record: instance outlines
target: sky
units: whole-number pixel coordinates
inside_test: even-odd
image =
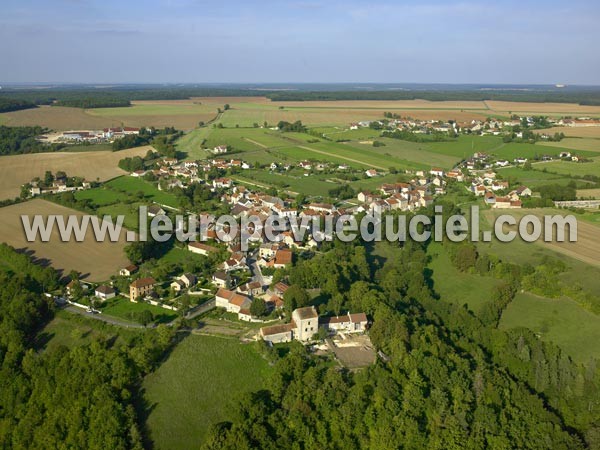
[[[600,3],[596,0],[472,1],[315,0],[215,1],[191,0],[2,0],[0,8],[0,82],[163,83],[269,83],[282,82],[331,83],[335,82],[410,83],[586,84],[600,86]]]

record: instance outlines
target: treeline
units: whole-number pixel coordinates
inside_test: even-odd
[[[20,110],[24,109],[35,108],[36,104],[30,101],[19,99],[4,98],[0,97],[0,113]]]
[[[287,356],[280,358],[274,350],[264,349],[267,355],[278,362],[267,389],[245,396],[239,403],[230,421],[214,426],[204,449],[269,448],[362,448],[377,449],[400,448],[563,448],[576,449],[597,444],[596,413],[583,410],[598,400],[596,368],[577,366],[555,347],[542,342],[526,330],[504,332],[484,323],[466,309],[438,299],[428,276],[426,247],[410,242],[395,251],[383,261],[379,258],[369,261],[362,245],[333,243],[330,252],[299,263],[288,275],[292,285],[284,297],[286,308],[307,303],[316,304],[322,314],[334,314],[338,311],[365,311],[374,320],[369,335],[379,354],[378,361],[362,371],[353,373],[339,369],[327,361],[308,355],[304,347],[295,344]],[[313,300],[301,290],[321,286],[321,294]],[[513,291],[497,293],[498,301],[504,301]],[[293,303],[288,293],[294,286]]]
[[[154,368],[174,339],[174,330],[164,326],[131,335],[123,334],[118,341],[102,337],[102,332],[90,342],[39,351],[38,332],[53,315],[53,302],[41,295],[42,290],[55,289],[59,278],[53,269],[33,265],[27,257],[2,244],[0,248],[1,271],[0,278],[0,377],[3,381],[0,385],[0,448],[35,448],[142,449],[142,435],[134,403],[141,378]]]
[[[412,100],[445,101],[485,101],[494,100],[501,101],[542,103],[546,102],[567,103],[577,103],[583,105],[600,105],[600,90],[570,91],[553,92],[549,91],[512,91],[508,90],[497,92],[476,90],[456,91],[434,90],[409,90],[401,91],[395,90],[393,91],[282,91],[262,93],[273,101],[324,101],[347,100]]]
[[[578,103],[582,105],[600,105],[600,89],[570,89],[557,91],[541,90],[506,90],[498,91],[475,89],[452,90],[448,89],[427,89],[427,85],[419,89],[405,90],[379,90],[365,91],[337,89],[334,84],[323,90],[278,90],[258,89],[254,86],[225,88],[199,87],[127,86],[96,89],[85,86],[59,87],[43,89],[15,89],[5,88],[0,93],[0,99],[16,99],[34,104],[58,104],[90,108],[117,105],[125,105],[134,100],[176,100],[194,97],[265,96],[274,101],[324,101],[347,100],[411,100],[420,99],[432,101],[473,101],[496,100],[500,101]]]
[[[82,108],[86,109],[99,108],[124,107],[131,106],[131,101],[122,98],[114,97],[99,98],[97,97],[90,97],[86,98],[74,99],[59,100],[54,103],[55,106],[61,106]]]
[[[46,129],[38,126],[30,127],[14,127],[0,126],[0,155],[7,155],[33,153],[50,150],[53,148],[45,145],[37,140],[36,137],[47,131]]]

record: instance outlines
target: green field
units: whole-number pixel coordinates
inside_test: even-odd
[[[428,248],[428,254],[431,254],[432,258],[428,267],[432,270],[433,288],[440,296],[445,301],[457,304],[461,306],[465,304],[474,312],[478,312],[485,303],[489,300],[493,288],[502,282],[491,277],[487,277],[458,271],[453,265],[445,248],[440,243],[431,243]]]
[[[499,328],[506,329],[517,327],[526,327],[537,333],[542,339],[552,342],[560,347],[575,360],[582,363],[586,363],[592,358],[600,358],[600,346],[596,345],[600,338],[600,317],[579,307],[574,301],[567,299],[548,299],[524,293],[519,293],[503,313]]]
[[[155,323],[169,323],[177,317],[177,312],[160,307],[140,302],[132,302],[128,299],[122,296],[118,296],[108,300],[96,306],[103,314],[112,316],[129,321],[136,322],[132,315],[148,309],[153,315]]]
[[[155,185],[140,178],[128,176],[123,176],[114,179],[106,183],[105,187],[114,191],[137,197],[139,193],[143,193],[144,199],[156,203],[169,206],[176,209],[178,205],[177,197],[173,194],[159,190]]]
[[[54,350],[61,346],[73,347],[90,343],[95,339],[115,340],[119,344],[124,342],[123,339],[127,339],[141,332],[140,330],[134,329],[129,329],[113,326],[100,321],[85,317],[66,311],[58,310],[52,320],[39,332],[34,344],[37,350]]]
[[[196,448],[200,446],[210,426],[219,422],[231,419],[233,405],[242,393],[254,391],[266,386],[267,380],[271,370],[267,363],[257,352],[252,344],[242,344],[237,339],[194,335],[190,335],[177,345],[168,358],[155,372],[147,376],[143,384],[146,399],[150,408],[150,413],[146,423],[156,450],[166,449],[170,450]],[[173,411],[185,411],[185,414],[174,414]]]
[[[508,167],[506,168],[499,168],[497,172],[502,179],[509,181],[513,184],[522,184],[534,189],[542,185],[555,184],[566,185],[573,180],[569,177],[562,175],[546,172],[541,171],[543,170],[525,170],[520,167]],[[545,165],[533,166],[536,167],[545,167]]]
[[[593,157],[591,162],[582,162],[560,161],[553,161],[541,163],[537,163],[532,166],[536,169],[546,168],[545,169],[550,172],[555,172],[559,174],[569,174],[574,176],[595,175],[600,174],[600,157]]]

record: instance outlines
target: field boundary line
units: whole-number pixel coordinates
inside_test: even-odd
[[[300,148],[321,154],[326,156],[330,156],[330,157],[343,159],[352,162],[358,163],[365,166],[383,170],[387,171],[388,169],[384,167],[371,164],[368,164],[363,161],[339,155],[334,154],[320,150],[315,149],[310,147],[302,146],[297,146]]]

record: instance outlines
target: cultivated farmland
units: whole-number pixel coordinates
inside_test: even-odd
[[[5,242],[19,250],[30,253],[36,262],[43,264],[50,264],[65,275],[72,270],[78,270],[84,278],[94,281],[102,281],[117,273],[120,268],[128,264],[124,251],[124,232],[120,242],[96,242],[90,230],[83,242],[62,242],[55,228],[49,242],[42,242],[38,239],[34,242],[27,242],[25,237],[21,220],[21,215],[33,216],[38,215],[45,217],[51,214],[67,216],[72,215],[83,216],[80,212],[40,199],[35,199],[27,202],[2,208],[2,213],[0,217],[0,241]]]
[[[143,156],[152,149],[151,145],[115,152],[107,151],[85,152],[62,152],[4,156],[0,158],[0,199],[14,198],[20,194],[20,186],[29,182],[35,177],[43,177],[46,170],[54,172],[61,170],[66,172],[70,176],[80,176],[90,180],[98,180],[103,181],[126,173],[118,167],[118,161],[126,157]]]

